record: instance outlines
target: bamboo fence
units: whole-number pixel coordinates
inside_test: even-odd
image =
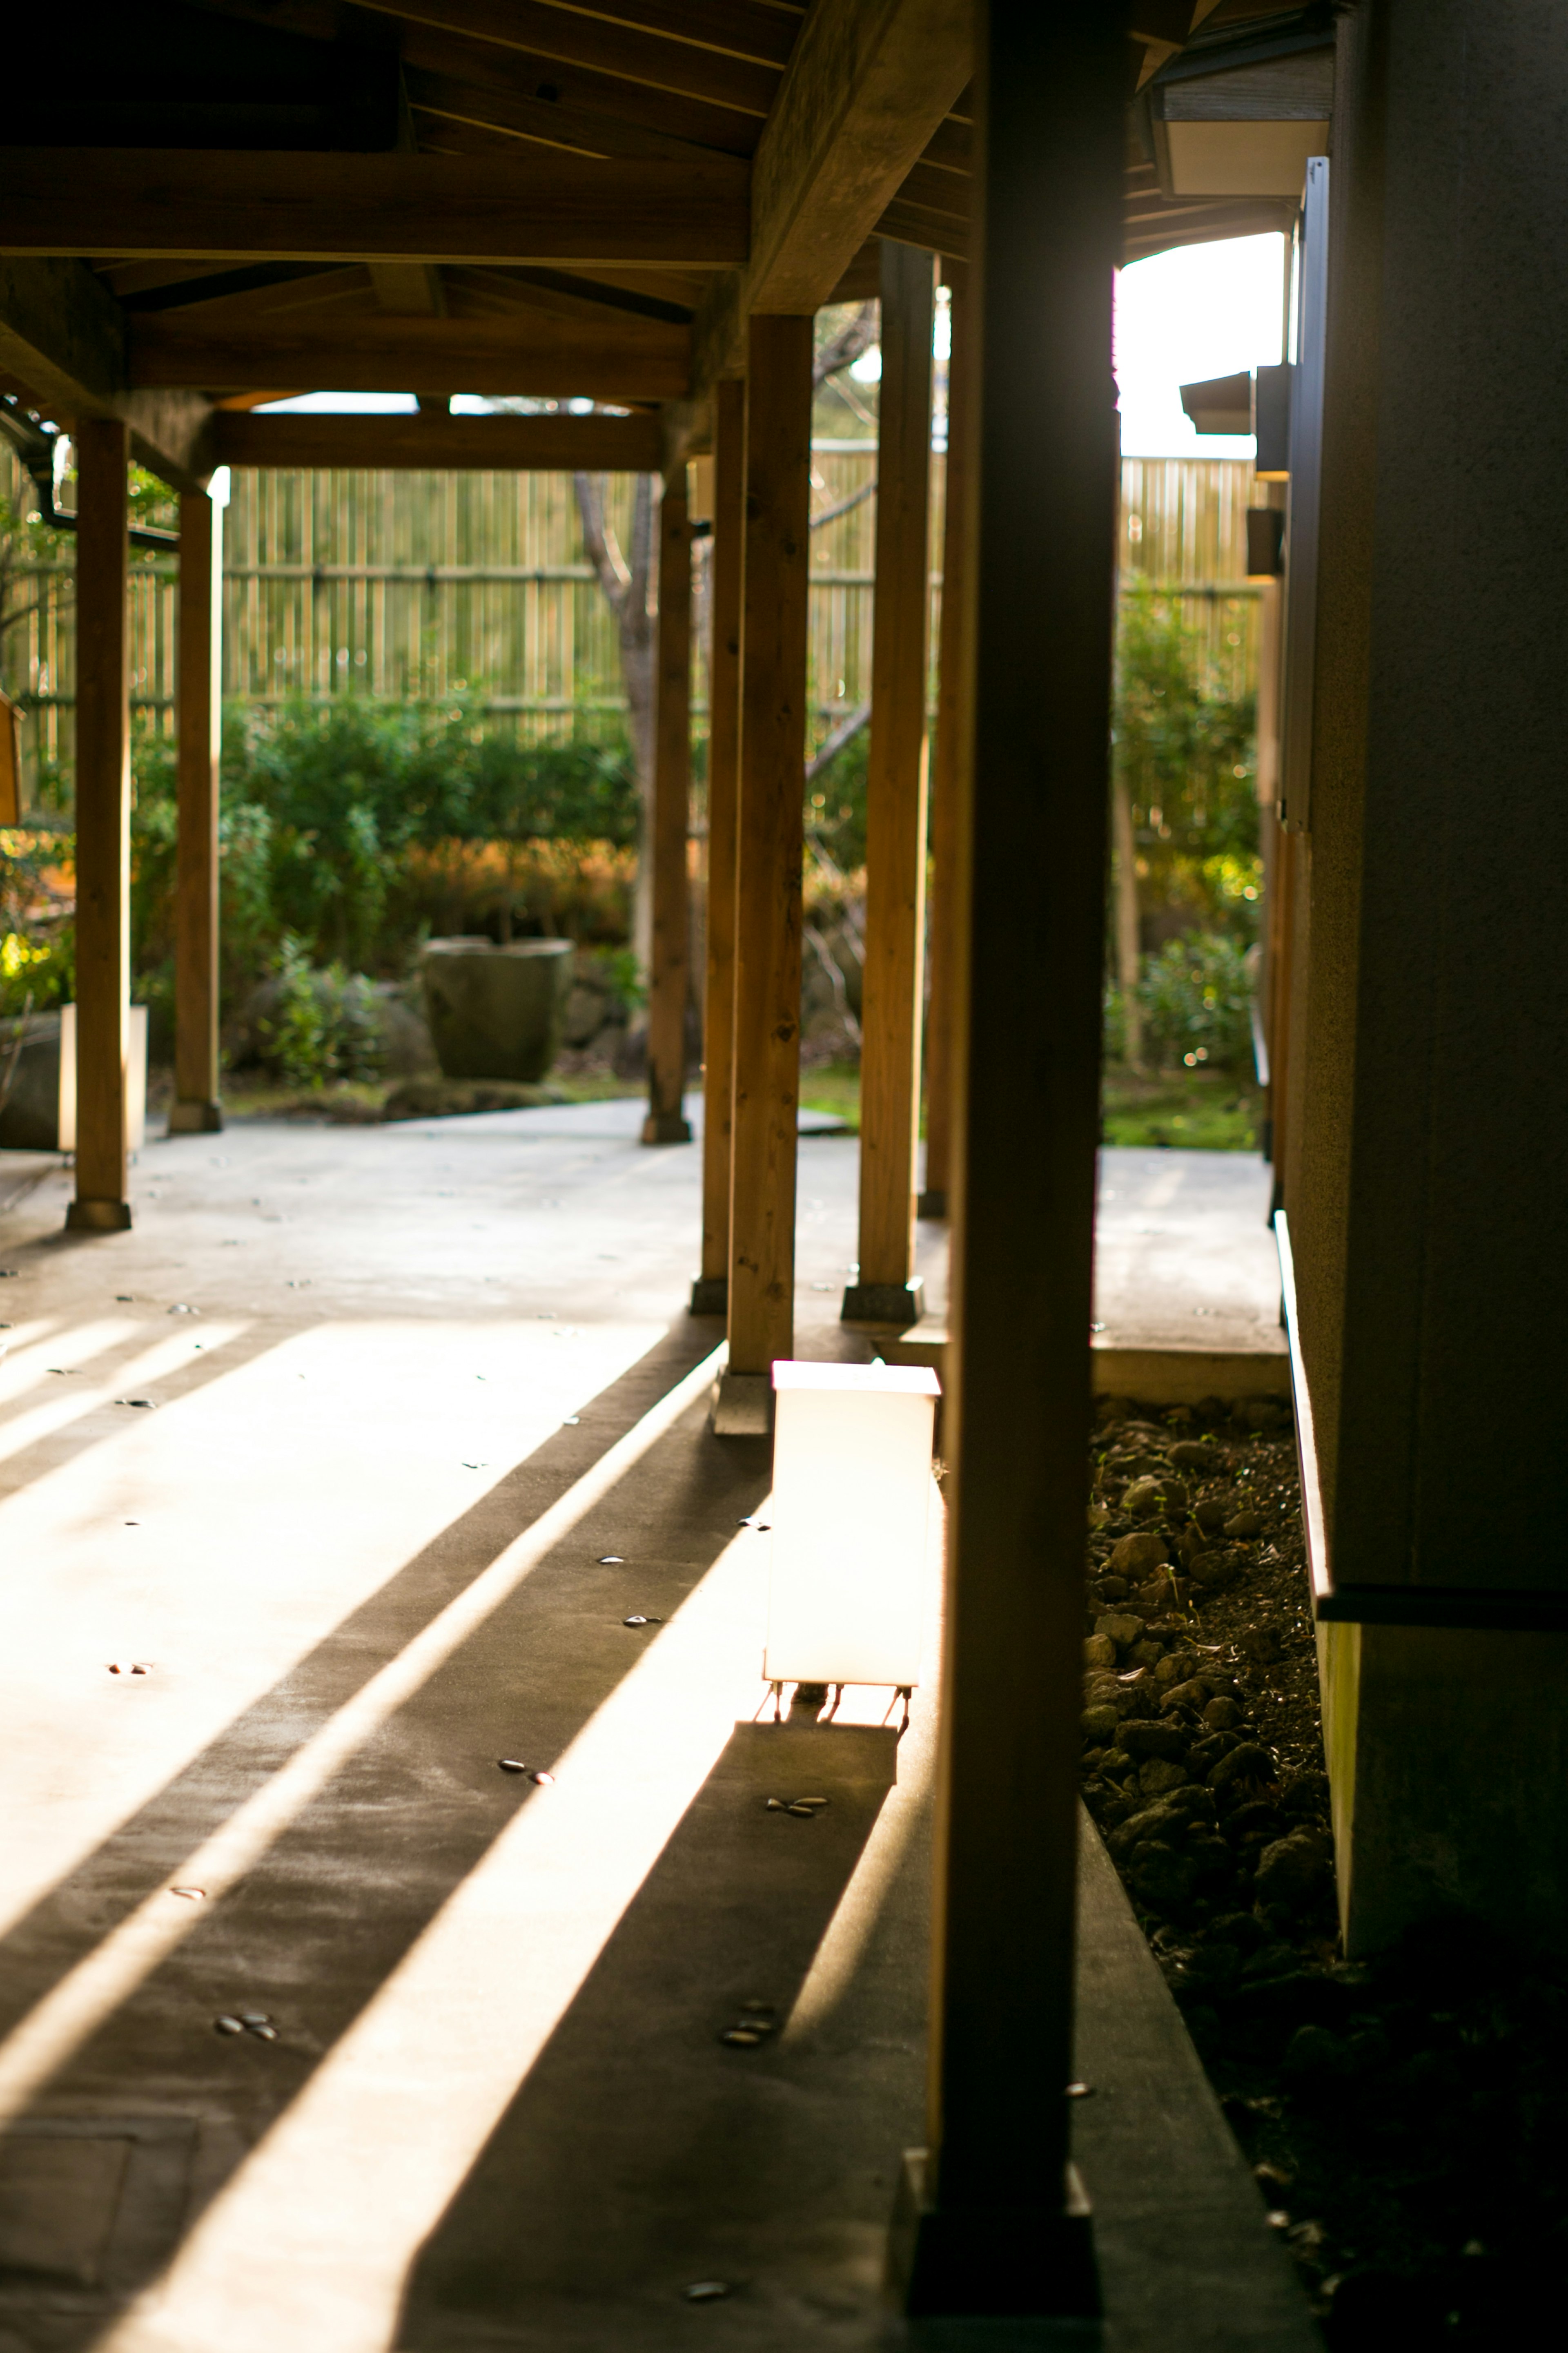
[[[608,732],[624,712],[614,621],[584,556],[570,475],[548,473],[391,473],[237,470],[226,522],[223,666],[225,696],[260,711],[351,693],[441,704],[461,695],[484,726],[536,740]],[[1247,692],[1256,679],[1257,592],[1245,582],[1245,518],[1253,476],[1247,460],[1124,459],[1119,548],[1123,592],[1138,578],[1182,606],[1226,691]],[[814,450],[813,507],[845,510],[812,534],[809,686],[821,732],[870,699],[876,443],[826,441]],[[32,607],[0,637],[0,681],[29,715],[24,754],[33,786],[47,766],[69,779],[76,675],[69,542],[51,560],[21,562],[11,574],[12,607]],[[172,555],[133,554],[131,589],[132,703],[141,725],[174,728],[176,567]],[[941,596],[942,456],[932,459],[931,695]],[[624,537],[632,493],[629,477],[609,479],[610,518]],[[0,494],[19,507],[26,479],[8,454],[0,469]],[[693,682],[698,732],[705,723],[705,683],[699,658]]]

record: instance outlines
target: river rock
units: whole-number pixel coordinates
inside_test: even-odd
[[[1166,1722],[1135,1721],[1123,1723],[1120,1728],[1120,1740],[1130,1755],[1140,1758],[1162,1758],[1173,1761],[1184,1760],[1190,1744],[1181,1726]]]
[[[1217,1446],[1213,1442],[1183,1439],[1170,1447],[1170,1458],[1175,1470],[1208,1477],[1216,1475],[1226,1467],[1226,1459]]]
[[[1118,1732],[1120,1725],[1119,1714],[1114,1704],[1101,1704],[1084,1708],[1080,1719],[1081,1731],[1086,1741],[1103,1744],[1111,1740]]]
[[[1262,1533],[1263,1524],[1260,1514],[1255,1510],[1244,1509],[1224,1522],[1223,1530],[1227,1536],[1237,1539],[1252,1539]]]
[[[1167,1562],[1167,1549],[1163,1538],[1152,1532],[1140,1531],[1122,1536],[1114,1546],[1106,1564],[1107,1573],[1140,1581]]]
[[[1135,1480],[1127,1487],[1122,1498],[1122,1508],[1132,1517],[1149,1517],[1160,1508],[1163,1498],[1163,1482],[1157,1478],[1146,1476]]]
[[[1089,1669],[1109,1669],[1114,1667],[1117,1658],[1116,1643],[1107,1636],[1097,1633],[1086,1639],[1083,1645],[1085,1667]]]
[[[1204,1723],[1212,1732],[1229,1731],[1241,1722],[1242,1711],[1232,1699],[1220,1695],[1209,1700],[1201,1711]]]
[[[1097,1618],[1094,1630],[1096,1637],[1105,1637],[1120,1648],[1138,1642],[1144,1633],[1143,1620],[1130,1614],[1113,1611],[1101,1614]]]
[[[1162,1704],[1163,1707],[1189,1706],[1202,1713],[1209,1704],[1208,1687],[1201,1678],[1191,1677],[1170,1686],[1166,1691]]]
[[[1269,1782],[1275,1778],[1274,1763],[1268,1751],[1257,1743],[1244,1742],[1220,1757],[1206,1776],[1208,1785],[1216,1790],[1233,1788],[1242,1782]]]
[[[1200,1528],[1211,1535],[1220,1533],[1229,1514],[1229,1505],[1222,1499],[1214,1498],[1199,1501],[1193,1514]]]
[[[1173,1684],[1185,1682],[1196,1672],[1198,1662],[1196,1656],[1189,1650],[1179,1649],[1166,1653],[1154,1668],[1155,1679],[1164,1684]]]
[[[1303,1827],[1265,1847],[1258,1864],[1256,1888],[1258,1902],[1271,1908],[1290,1913],[1302,1908],[1320,1892],[1328,1876],[1330,1844],[1323,1833]]]
[[[1131,1851],[1127,1868],[1128,1880],[1139,1900],[1154,1910],[1170,1910],[1188,1903],[1196,1888],[1201,1872],[1198,1862],[1186,1846],[1174,1847],[1163,1841],[1143,1840]]]
[[[1206,1590],[1219,1590],[1234,1582],[1238,1573],[1238,1565],[1231,1553],[1222,1549],[1203,1547],[1194,1549],[1189,1554],[1185,1566],[1193,1582]]]
[[[1177,1788],[1184,1783],[1188,1777],[1186,1767],[1178,1762],[1162,1757],[1150,1757],[1139,1767],[1139,1789],[1148,1797],[1159,1797]]]

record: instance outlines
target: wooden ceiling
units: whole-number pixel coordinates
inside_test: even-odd
[[[968,254],[973,137],[966,0],[87,0],[67,72],[47,21],[6,37],[14,89],[57,96],[7,112],[33,143],[0,146],[0,364],[18,386],[59,404],[27,341],[40,302],[71,311],[76,335],[117,344],[123,387],[173,413],[183,400],[238,406],[315,387],[593,398],[626,406],[681,401],[734,363],[747,310],[789,310],[874,291],[876,237],[929,247],[960,270]],[[1128,174],[1128,258],[1194,239],[1280,225],[1277,206],[1174,204],[1161,196],[1132,119]],[[1273,0],[1137,0],[1128,92],[1192,37],[1282,12]]]

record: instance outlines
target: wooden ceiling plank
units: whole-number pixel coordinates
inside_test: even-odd
[[[582,66],[672,94],[710,100],[759,117],[767,115],[778,86],[778,69],[535,0],[363,0],[378,13],[413,23],[438,26],[507,48],[521,49],[566,66]]]
[[[501,157],[189,151],[0,149],[0,251],[33,256],[156,255],[358,262],[665,263],[696,268],[740,265],[748,252],[745,165],[712,153],[682,164],[618,159],[595,162],[518,143]]]
[[[563,14],[589,19],[601,38],[615,31],[664,39],[778,71],[786,64],[805,14],[805,6],[779,6],[754,0],[598,0],[591,6],[580,0],[542,0],[542,5]],[[387,10],[399,16],[413,14],[407,0],[385,0]]]
[[[763,127],[760,116],[709,101],[663,91],[581,67],[564,67],[556,60],[475,40],[444,29],[423,25],[407,25],[401,38],[405,71],[435,73],[574,115],[593,118],[596,124],[617,122],[649,134],[749,159]],[[552,100],[540,96],[546,90],[556,92]]]
[[[205,335],[157,314],[132,322],[129,357],[132,383],[144,387],[199,387],[209,392],[242,392],[258,385],[293,382],[354,391],[417,389],[421,392],[655,400],[681,397],[689,381],[689,330],[606,311],[591,318],[567,320],[541,310],[498,319],[403,318],[375,311],[340,325],[276,321],[256,330],[232,324]]]
[[[898,201],[915,204],[933,213],[966,225],[971,214],[972,183],[964,175],[935,169],[921,160],[914,164],[897,192]]]
[[[370,279],[380,309],[400,315],[442,315],[446,308],[440,273],[433,265],[383,262],[369,265]]]
[[[969,226],[945,214],[940,215],[897,198],[887,206],[878,224],[878,235],[939,253],[945,258],[962,260],[968,259]]]
[[[413,67],[405,69],[405,81],[411,106],[422,114],[502,132],[570,153],[596,157],[638,157],[682,162],[703,149],[608,115],[521,96],[471,80]]]
[[[654,471],[662,464],[662,427],[657,415],[484,417],[303,415],[263,417],[221,410],[215,419],[215,448],[219,462],[237,466],[394,470],[422,470]]]

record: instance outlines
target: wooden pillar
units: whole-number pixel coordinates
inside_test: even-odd
[[[969,309],[966,269],[945,275],[950,290],[950,343],[938,706],[931,772],[931,897],[929,923],[929,982],[924,1039],[925,1169],[917,1214],[922,1219],[942,1219],[947,1217],[952,1137],[953,970],[957,913],[955,887],[960,765],[968,716],[963,698],[963,623],[966,606],[965,561],[968,528]]]
[[[1112,277],[1121,231],[1125,19],[1119,10],[1047,10],[995,0],[978,9],[977,217],[985,223],[976,357],[977,456],[972,754],[965,776],[953,1258],[954,1305],[946,1410],[952,1493],[934,1897],[930,2148],[907,2169],[891,2254],[911,2311],[1050,2316],[1092,2308],[1095,2284],[1088,2229],[1066,2172],[1072,2020],[1091,1273],[1106,884],[1117,441],[1111,362]]]
[[[652,913],[647,1039],[649,1103],[640,1139],[647,1145],[689,1142],[691,1130],[683,1113],[689,923],[688,859],[689,819],[690,536],[684,464],[668,478],[659,509],[658,614],[655,732],[655,786],[651,828]]]
[[[127,1196],[126,1082],[129,981],[130,765],[127,597],[129,431],[118,420],[84,420],[75,437],[78,459],[76,789],[77,1092],[75,1196],[68,1213],[68,1229],[93,1232],[124,1229],[132,1222]]]
[[[708,802],[708,907],[704,1008],[704,1106],[701,1261],[689,1302],[691,1314],[727,1314],[733,1070],[736,840],[739,763],[744,504],[745,385],[729,378],[715,386],[714,487],[710,584]]]
[[[734,1071],[729,1288],[729,1363],[715,1402],[714,1429],[721,1434],[756,1434],[771,1426],[770,1365],[792,1355],[801,969],[804,773],[805,739],[813,319],[783,315],[753,318],[749,326],[741,748],[736,904]]]
[[[871,723],[868,765],[867,887],[862,1015],[858,1276],[844,1293],[843,1319],[908,1326],[919,1318],[921,1286],[913,1263],[926,854],[926,656],[929,603],[930,439],[935,258],[928,252],[884,238],[880,250],[880,379]]]
[[[218,857],[223,504],[199,492],[181,497],[178,637],[178,822],[175,924],[175,1096],[169,1120],[170,1134],[216,1132],[224,1126],[219,1097],[218,1029]]]

